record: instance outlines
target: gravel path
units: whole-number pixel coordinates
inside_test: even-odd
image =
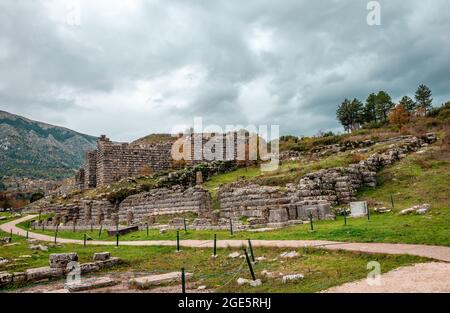
[[[380,285],[369,285],[365,279],[356,282],[348,283],[324,291],[330,293],[450,293],[450,263],[436,262],[430,263],[421,263],[410,266],[402,267],[381,275]]]
[[[335,250],[340,250],[355,251],[367,253],[398,254],[405,254],[426,257],[437,260],[446,262],[450,262],[450,247],[425,245],[407,244],[375,243],[349,243],[320,240],[252,240],[252,246],[290,248],[313,247]],[[8,233],[12,230],[13,233],[21,236],[26,236],[26,231],[15,226],[20,223],[36,217],[36,215],[29,215],[0,225],[0,229]],[[121,241],[119,245],[126,246],[176,246],[176,241],[166,240],[150,240],[148,241]],[[213,240],[182,240],[180,242],[182,247],[194,247],[213,248]],[[220,240],[216,243],[218,247],[230,247],[237,248],[247,245],[247,240]],[[37,240],[49,242],[54,242],[54,237],[35,233],[29,232],[29,237]],[[57,243],[83,244],[83,240],[57,238]],[[87,245],[116,245],[115,241],[94,241],[87,241]]]

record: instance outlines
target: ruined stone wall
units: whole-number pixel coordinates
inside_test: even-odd
[[[212,206],[211,197],[208,191],[198,186],[187,189],[179,187],[154,189],[148,192],[135,195],[126,198],[120,205],[118,213],[120,222],[130,224],[128,225],[150,222],[152,216],[170,214],[186,213],[188,212],[197,213],[200,218],[210,217],[212,210]]]
[[[85,178],[84,185],[87,188],[95,188],[95,187],[97,183],[97,151],[88,151],[85,156],[84,177]]]
[[[335,168],[320,170],[316,172],[308,174],[301,178],[297,185],[289,185],[288,188],[294,194],[298,201],[313,201],[322,200],[327,201],[333,204],[346,203],[356,200],[356,194],[359,189],[365,186],[372,187],[376,187],[376,173],[384,167],[392,164],[405,157],[407,153],[416,151],[423,146],[429,144],[437,139],[431,134],[423,138],[418,138],[411,136],[401,137],[402,142],[397,145],[393,145],[384,152],[375,154],[371,156],[367,159],[351,165],[345,168]]]
[[[249,225],[276,224],[288,223],[290,221],[306,220],[311,212],[314,219],[326,219],[331,218],[331,211],[330,204],[326,201],[299,201],[297,197],[288,191],[278,187],[261,186],[254,184],[249,184],[241,182],[224,187],[219,190],[218,197],[221,207],[220,216],[224,218],[232,218],[247,217]]]
[[[376,173],[384,167],[392,164],[405,157],[407,153],[414,151],[436,140],[435,136],[431,134],[423,138],[408,136],[399,138],[399,143],[388,148],[385,152],[372,155],[368,159],[344,168],[334,168],[321,170],[306,175],[296,184],[288,184],[286,189],[276,187],[262,186],[245,182],[240,182],[219,188],[218,197],[221,208],[220,215],[224,218],[249,217],[249,224],[278,223],[284,223],[294,220],[306,220],[311,212],[314,219],[327,219],[332,217],[331,210],[331,204],[346,203],[355,200],[356,192],[364,186],[376,187]]]
[[[96,176],[96,187],[103,186],[117,181],[123,178],[139,176],[146,171],[156,172],[172,168],[171,152],[172,142],[159,143],[141,146],[137,146],[126,144],[114,144],[105,137],[101,137],[98,141]]]

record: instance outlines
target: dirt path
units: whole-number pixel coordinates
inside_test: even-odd
[[[252,246],[290,248],[313,247],[334,250],[356,251],[367,253],[398,254],[405,254],[426,257],[437,260],[446,262],[450,262],[450,247],[409,244],[371,243],[349,243],[319,240],[252,240]],[[0,225],[0,229],[8,233],[12,230],[13,233],[21,236],[26,236],[26,231],[15,226],[20,223],[36,217],[36,215],[29,215],[13,221]],[[153,240],[151,241],[121,241],[119,245],[126,246],[175,246],[177,241],[163,240]],[[190,247],[213,248],[213,240],[183,240],[180,242],[182,247]],[[217,246],[222,248],[227,247],[237,248],[247,245],[247,240],[219,240]],[[41,241],[54,242],[54,237],[35,233],[29,232],[29,238],[37,239]],[[56,238],[58,243],[83,244],[82,240]],[[115,241],[94,241],[87,241],[87,245],[115,245]]]
[[[380,285],[369,285],[365,279],[356,282],[348,283],[324,291],[330,293],[446,293],[450,292],[450,263],[434,262],[432,263],[421,263],[410,266],[402,267],[381,275]]]

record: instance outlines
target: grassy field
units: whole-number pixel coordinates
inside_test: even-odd
[[[213,289],[217,292],[315,292],[348,282],[364,278],[368,275],[367,262],[376,261],[380,263],[382,272],[386,272],[398,267],[419,262],[427,262],[427,259],[412,256],[367,254],[313,249],[296,249],[300,254],[299,258],[284,261],[276,257],[285,250],[278,249],[254,248],[255,256],[264,256],[268,259],[255,265],[254,269],[257,277],[263,279],[263,285],[256,288],[245,286],[238,286],[235,280],[239,277],[251,279],[248,268],[241,258],[231,259],[226,255],[240,249],[218,249],[218,258],[211,258],[212,249],[185,249],[176,254],[173,247],[106,247],[66,245],[50,246],[48,252],[30,250],[24,238],[13,236],[13,241],[16,245],[5,247],[0,247],[0,256],[13,261],[9,264],[0,266],[0,271],[18,272],[30,268],[48,265],[49,253],[77,252],[81,263],[90,261],[94,252],[110,251],[113,256],[121,257],[126,263],[113,269],[112,272],[159,273],[178,271],[183,267],[194,274],[188,285],[194,286],[201,284]],[[301,273],[306,276],[301,282],[283,284],[279,278],[267,279],[260,274],[264,270],[289,274]],[[101,275],[106,272],[100,272],[95,275]],[[0,232],[0,236],[8,235]],[[13,289],[22,286],[14,286]]]

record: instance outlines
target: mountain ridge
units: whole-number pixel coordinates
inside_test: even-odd
[[[78,132],[65,127],[57,126],[34,120],[2,110],[0,110],[0,177],[5,176],[10,176],[53,179],[59,179],[69,177],[74,174],[76,169],[83,165],[85,152],[96,148],[96,137]]]

